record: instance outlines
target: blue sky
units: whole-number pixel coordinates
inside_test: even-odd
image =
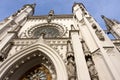
[[[19,9],[25,4],[37,3],[35,4],[37,4],[35,10],[36,10],[34,15],[39,15],[48,14],[48,13],[52,8],[55,12],[55,14],[70,14],[72,13],[71,9],[72,11],[72,6],[74,2],[79,2],[83,3],[88,11],[97,21],[103,29],[105,29],[105,25],[104,22],[100,16],[103,15],[107,16],[109,18],[115,19],[119,21],[120,21],[120,16],[119,18],[120,13],[120,9],[119,11],[120,5],[120,0],[0,0],[0,21],[7,17],[11,15]]]

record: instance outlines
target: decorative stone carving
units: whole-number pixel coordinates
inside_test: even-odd
[[[70,41],[68,41],[67,44],[67,56],[66,54],[67,58],[67,68],[69,80],[76,80],[76,68],[74,59],[74,55],[72,49],[72,47]]]
[[[83,43],[83,50],[85,54],[85,57],[88,68],[91,79],[92,80],[99,80],[96,69],[95,68],[94,63],[92,59],[91,53],[88,48],[84,41],[83,41],[82,45]]]
[[[69,80],[76,80],[76,71],[74,59],[74,56],[71,56],[67,57],[67,62],[68,60],[67,67],[68,72]]]
[[[49,15],[49,16],[53,16],[54,14],[54,10],[50,10]]]
[[[54,10],[50,10],[49,14],[48,15],[47,22],[50,23],[53,18],[54,14]]]
[[[102,31],[97,28],[96,24],[93,23],[92,26],[93,29],[95,29],[95,33],[99,39],[99,40],[104,41],[105,39],[102,33]]]
[[[97,71],[96,71],[94,63],[92,59],[91,55],[86,55],[86,58],[87,64],[91,78],[91,80],[99,80]]]
[[[58,24],[52,23],[42,23],[44,24],[39,24],[31,27],[31,28],[26,31],[26,36],[29,38],[38,38],[39,37],[41,33],[45,33],[45,35],[46,33],[45,38],[47,37],[48,38],[54,38],[52,37],[56,38],[61,37],[65,34],[65,30],[66,31],[64,27]]]
[[[96,32],[96,34],[99,39],[99,40],[104,41],[105,39],[101,31],[101,30],[96,29],[95,34]]]

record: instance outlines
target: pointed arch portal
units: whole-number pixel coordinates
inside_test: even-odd
[[[9,58],[5,61],[2,63],[5,65],[1,66],[0,71],[0,79],[5,80],[30,80],[30,78],[34,80],[34,78],[39,78],[41,80],[68,80],[67,73],[65,65],[63,61],[56,51],[55,51],[47,45],[46,45],[42,43],[38,43],[34,44],[30,46],[25,48],[25,49],[18,52],[14,55]]]

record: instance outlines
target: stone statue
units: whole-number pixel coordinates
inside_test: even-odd
[[[48,15],[47,22],[50,23],[53,18],[54,14],[54,10],[50,10],[49,14]]]
[[[54,14],[54,10],[50,10],[49,15],[49,16],[53,16]]]
[[[87,64],[91,78],[93,80],[99,80],[98,75],[97,77],[97,72],[95,68],[94,64],[91,58],[88,58],[87,63]]]
[[[74,56],[68,56],[67,60],[68,60],[67,66],[68,72],[69,80],[76,80],[76,71],[74,59]]]

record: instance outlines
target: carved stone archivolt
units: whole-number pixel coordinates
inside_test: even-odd
[[[18,54],[13,55],[8,59],[5,60],[3,64],[5,65],[3,66],[0,65],[0,67],[3,69],[0,69],[0,73],[1,73],[0,79],[5,80],[20,80],[18,79],[22,80],[24,78],[31,78],[27,76],[30,76],[28,75],[30,74],[25,72],[29,72],[30,69],[30,73],[32,78],[37,78],[35,79],[39,78],[37,76],[38,73],[42,72],[40,71],[44,72],[42,73],[47,75],[47,77],[45,76],[43,77],[48,78],[45,80],[58,80],[56,79],[60,80],[62,76],[63,78],[63,80],[68,80],[67,74],[67,70],[66,69],[63,61],[57,53],[57,52],[53,50],[53,49],[48,46],[44,44],[40,44],[39,42],[39,44],[35,44],[30,46],[31,47],[26,47],[26,48],[18,52],[16,53]],[[34,66],[39,65],[37,68]],[[36,77],[33,76],[35,73]],[[22,74],[27,73],[24,75]],[[32,69],[33,67],[34,69],[34,70]],[[19,78],[23,78],[22,79],[21,79]],[[9,64],[8,62],[9,60]],[[62,62],[62,66],[61,64]],[[32,75],[31,73],[32,71]],[[30,79],[26,79],[28,80]],[[8,68],[9,67],[11,68]],[[20,75],[17,75],[18,74]],[[24,76],[21,76],[22,75]]]
[[[4,79],[7,80],[12,80],[16,77],[14,75],[16,74],[17,75],[19,70],[21,69],[22,70],[22,69],[25,71],[22,71],[23,73],[18,73],[24,76],[16,76],[21,80],[26,80],[33,79],[31,80],[35,79],[39,78],[38,77],[42,80],[42,78],[45,78],[47,80],[56,80],[56,73],[55,68],[52,62],[46,55],[39,51],[36,51],[32,53],[32,54],[25,57],[21,59],[14,64],[15,66],[12,67],[14,68],[11,68],[3,79],[4,80]],[[27,68],[25,69],[23,69],[25,66],[26,64]],[[32,64],[33,65],[29,65],[28,62]],[[27,66],[28,64],[29,66],[29,67]],[[26,74],[23,74],[24,72]],[[38,61],[37,63],[35,62]],[[40,76],[37,76],[38,75]]]

